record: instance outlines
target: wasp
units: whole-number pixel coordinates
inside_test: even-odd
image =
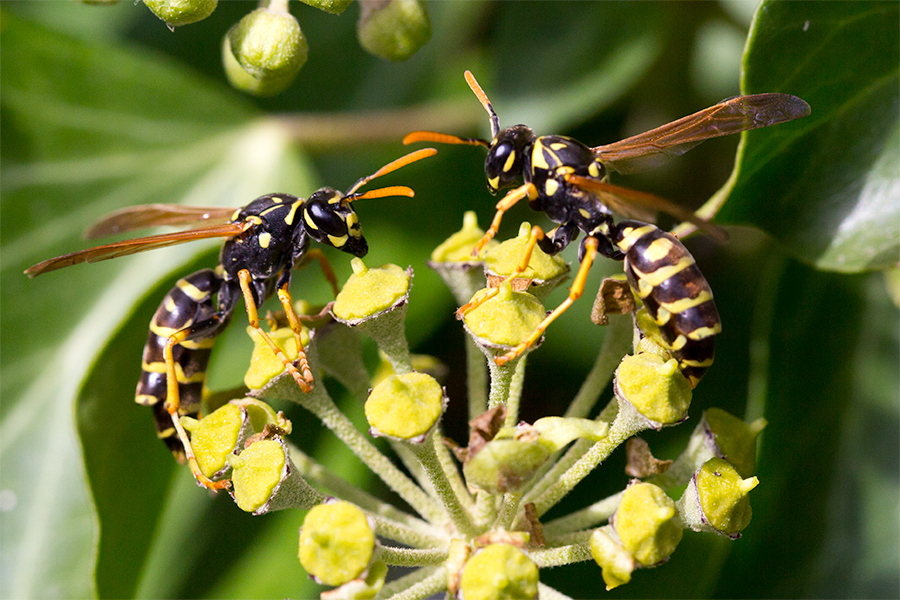
[[[265,194],[240,209],[156,204],[130,207],[104,217],[85,234],[90,238],[157,225],[207,225],[199,228],[126,240],[55,257],[28,268],[24,273],[31,277],[84,262],[95,262],[202,239],[225,238],[216,267],[203,269],[179,279],[174,288],[164,297],[151,322],[143,354],[141,376],[136,389],[135,402],[152,407],[158,435],[182,463],[187,461],[197,482],[216,491],[229,483],[213,481],[201,474],[180,417],[199,415],[209,356],[216,337],[228,326],[239,298],[243,298],[249,322],[306,393],[312,390],[314,379],[300,340],[302,326],[289,290],[292,269],[317,258],[336,294],[338,284],[321,250],[309,248],[314,241],[363,258],[369,249],[352,202],[362,199],[401,196],[414,197],[414,191],[406,186],[391,186],[360,193],[359,189],[370,181],[436,153],[432,148],[415,151],[390,163],[369,176],[361,178],[344,193],[326,186],[306,198],[280,193]],[[259,325],[258,306],[276,294],[297,342],[299,357],[292,363]]]
[[[544,214],[558,226],[546,233],[535,225],[515,275],[525,271],[535,244],[550,255],[558,253],[584,232],[579,251],[579,268],[567,299],[549,314],[526,341],[495,361],[500,365],[517,357],[538,342],[549,325],[583,294],[588,272],[597,254],[622,261],[630,284],[660,328],[663,338],[693,387],[714,359],[714,338],[722,329],[709,285],[680,240],[646,223],[635,221],[616,222],[612,212],[648,221],[646,214],[660,211],[691,223],[719,239],[725,239],[724,231],[661,197],[608,183],[610,170],[628,174],[655,167],[708,139],[786,122],[811,114],[808,103],[790,94],[768,93],[735,97],[655,129],[606,145],[591,147],[569,137],[557,135],[536,136],[531,128],[520,124],[500,130],[498,114],[470,71],[465,72],[466,81],[489,115],[492,139],[465,138],[431,131],[415,131],[404,137],[405,144],[423,141],[484,146],[487,150],[485,169],[489,191],[496,195],[501,189],[516,186],[497,203],[493,222],[473,251],[476,256],[497,232],[504,214],[518,202],[527,198],[531,208]],[[468,303],[457,312],[460,317],[478,304]],[[478,305],[490,297],[488,293],[480,298]]]

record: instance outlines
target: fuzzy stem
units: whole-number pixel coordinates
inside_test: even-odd
[[[438,565],[444,562],[448,556],[448,546],[445,544],[443,548],[421,549],[413,549],[382,545],[377,547],[374,559],[382,561],[388,565],[394,566],[415,567]]]
[[[628,353],[631,348],[632,340],[632,320],[630,315],[611,315],[600,351],[590,372],[584,381],[578,393],[568,408],[564,416],[583,418],[588,416],[602,393],[609,383],[616,368],[624,355]]]
[[[641,423],[641,419],[625,417],[620,409],[618,416],[611,426],[607,437],[597,442],[567,470],[563,473],[558,482],[550,487],[534,500],[536,511],[539,517],[556,504],[598,465],[604,460],[622,443],[632,436],[646,428],[646,422]]]
[[[488,404],[489,409],[498,406],[506,404],[508,400],[512,381],[514,375],[518,364],[523,357],[516,358],[502,365],[497,365],[490,351],[486,351],[488,368],[489,367],[491,383]]]
[[[402,600],[423,600],[446,590],[448,582],[446,570],[442,567],[426,567],[419,569],[408,575],[387,584],[375,595],[376,599]]]
[[[453,489],[456,496],[461,502],[468,513],[472,515],[475,509],[475,502],[473,497],[466,486],[461,476],[455,460],[448,447],[443,442],[444,437],[439,423],[433,436],[434,444],[436,453],[446,477]]]
[[[497,517],[491,529],[510,529],[518,512],[522,495],[521,493],[508,492],[504,494],[502,503]]]
[[[434,490],[444,506],[457,530],[464,535],[473,536],[478,534],[471,515],[462,505],[454,490],[445,472],[435,449],[435,436],[433,430],[426,440],[418,444],[408,444],[409,448],[413,451],[431,481]]]
[[[291,376],[284,373],[259,392],[260,399],[288,399],[299,404],[311,412],[343,442],[359,458],[389,486],[420,514],[432,523],[439,523],[445,520],[445,514],[424,491],[403,473],[367,439],[357,430],[353,424],[338,408],[320,382],[309,394],[304,394]],[[309,351],[308,356],[311,367],[316,371],[318,366],[314,351]]]
[[[527,355],[523,355],[517,362],[516,366],[511,379],[508,392],[508,396],[506,404],[507,410],[504,426],[512,427],[518,423],[521,395],[523,390],[525,369]]]
[[[558,535],[594,527],[608,520],[615,511],[623,495],[624,491],[603,499],[589,506],[544,524],[544,532],[547,537]]]
[[[574,544],[553,548],[549,548],[534,550],[530,552],[530,557],[539,568],[543,568],[566,565],[585,561],[592,560],[589,541],[584,543]]]

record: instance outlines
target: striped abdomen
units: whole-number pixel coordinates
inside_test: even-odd
[[[167,394],[167,380],[164,349],[171,334],[212,317],[216,311],[213,297],[223,281],[212,269],[204,269],[180,279],[172,290],[164,297],[151,322],[147,341],[143,352],[141,377],[137,385],[135,402],[152,407],[158,435],[176,456],[183,455],[183,449],[178,439],[170,416],[164,407]],[[215,336],[181,342],[173,347],[173,355],[180,396],[180,414],[194,416],[199,413],[206,376],[206,369]]]
[[[625,272],[631,287],[642,300],[650,315],[657,324],[664,339],[693,388],[714,360],[714,336],[721,332],[721,324],[710,287],[688,250],[678,239],[653,225],[632,221],[624,221],[614,226],[611,239],[625,255]]]

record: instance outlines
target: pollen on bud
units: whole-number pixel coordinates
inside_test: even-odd
[[[365,404],[365,414],[373,433],[404,440],[421,441],[438,420],[443,412],[446,402],[443,390],[439,383],[431,376],[423,373],[409,373],[402,375],[389,375],[372,390]]]
[[[739,537],[740,532],[749,524],[752,516],[748,495],[759,483],[756,477],[743,479],[729,462],[718,458],[713,458],[697,471],[686,494],[695,489],[700,508],[702,521],[718,532],[732,538]]]
[[[513,291],[509,284],[502,284],[495,296],[465,314],[464,323],[469,332],[476,337],[476,341],[490,345],[512,347],[526,340],[535,330],[545,317],[545,309],[538,299],[529,293]],[[478,299],[480,294],[489,293],[489,288],[475,294],[473,301]]]
[[[245,375],[244,380],[245,385],[252,390],[259,389],[263,387],[275,377],[284,371],[284,364],[272,351],[270,347],[254,328],[248,326],[246,330],[248,334],[254,342],[254,348],[251,356],[250,365]],[[293,332],[289,327],[283,327],[270,332],[269,336],[281,350],[289,361],[294,361],[298,355],[298,350]],[[309,342],[309,332],[305,327],[301,333],[301,342],[305,347]]]
[[[301,528],[299,546],[299,559],[304,569],[322,583],[333,586],[341,585],[358,578],[367,570],[375,549],[375,534],[365,514],[357,506],[345,501],[331,501],[312,508],[307,515]]]
[[[608,591],[630,582],[632,574],[636,566],[634,556],[615,539],[616,535],[609,526],[594,530],[590,539],[590,548],[593,559],[602,568],[602,577]]]
[[[495,543],[477,551],[467,562],[463,570],[460,582],[460,591],[464,600],[517,600],[537,598],[539,573],[537,566],[523,551],[511,544]]]
[[[704,419],[709,431],[713,436],[720,453],[737,471],[743,477],[750,477],[755,470],[756,448],[756,440],[766,425],[766,420],[761,418],[749,423],[745,422],[721,409],[717,408],[709,408],[704,415]]]
[[[342,288],[335,301],[332,312],[335,317],[343,322],[354,325],[406,303],[411,284],[411,272],[393,264],[388,264],[378,268],[368,268],[361,259],[354,257],[351,261],[353,273]]]
[[[506,277],[515,273],[522,259],[531,234],[531,224],[523,222],[516,237],[504,241],[485,254],[485,267],[489,276]],[[526,269],[516,277],[526,280],[531,280],[533,285],[539,286],[558,279],[567,274],[568,268],[564,260],[559,255],[551,256],[542,251],[540,246],[535,246],[532,252]]]
[[[667,560],[681,541],[683,533],[683,525],[674,501],[668,497],[662,489],[650,483],[634,483],[626,488],[619,505],[611,521],[623,547],[631,553],[635,560],[643,566],[652,566]]]
[[[248,14],[226,34],[223,49],[223,58],[226,74],[234,87],[261,96],[274,95],[287,88],[308,58],[308,45],[296,19],[287,11],[268,8],[259,8]]]
[[[615,389],[618,396],[631,404],[658,429],[664,425],[677,423],[685,419],[692,397],[692,390],[688,381],[680,371],[677,361],[654,352],[639,352],[633,356],[626,356],[621,362],[615,373]]]
[[[232,493],[239,508],[247,512],[254,512],[261,508],[269,499],[276,487],[281,481],[287,458],[282,446],[277,440],[262,440],[252,444],[238,456],[230,459],[233,467],[232,481],[233,487]]]
[[[200,21],[210,16],[217,6],[217,0],[144,0],[144,4],[158,17],[171,27],[186,25]]]
[[[408,59],[431,38],[431,24],[424,6],[419,0],[361,0],[362,10],[357,26],[357,35],[361,46],[371,54],[392,61],[400,61]]]

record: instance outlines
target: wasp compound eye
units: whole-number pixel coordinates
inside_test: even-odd
[[[311,198],[308,202],[306,210],[307,223],[313,230],[321,232],[324,234],[337,237],[347,235],[348,231],[345,212],[340,204],[333,204],[322,198]]]

